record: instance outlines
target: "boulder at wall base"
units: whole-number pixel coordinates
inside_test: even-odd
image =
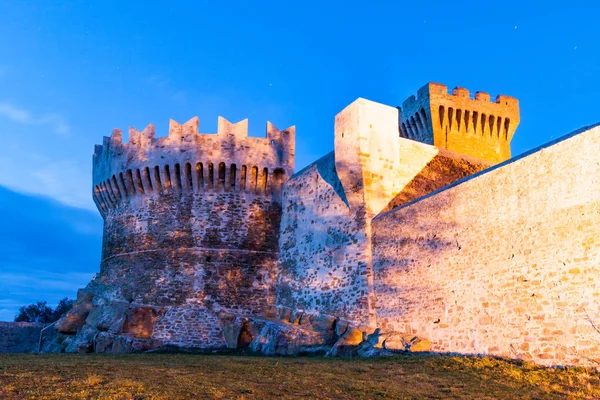
[[[94,297],[94,293],[87,289],[83,288],[78,290],[77,295],[76,303],[92,302],[92,301]]]
[[[107,332],[100,332],[96,337],[94,341],[94,351],[97,353],[108,353],[112,352],[112,347],[115,339],[115,335]]]
[[[326,343],[327,338],[317,332],[308,331],[292,325],[278,324],[274,322],[268,321],[263,326],[257,336],[255,336],[249,346],[252,351],[266,355],[287,355],[310,354],[324,353],[328,348]]]
[[[139,353],[157,349],[161,347],[164,343],[160,340],[154,339],[141,339],[130,337],[117,335],[106,332],[101,332],[94,338],[94,351],[97,353],[109,353],[113,354],[134,353]]]
[[[354,328],[352,328],[347,330],[345,334],[343,334],[333,346],[327,354],[327,356],[334,357],[354,357],[358,355],[359,346],[363,343],[365,336],[361,330]]]
[[[65,353],[89,353],[93,351],[93,342],[97,332],[95,329],[85,324],[78,334],[72,337],[65,349]]]
[[[221,315],[221,328],[223,332],[227,348],[232,349],[244,349],[248,348],[253,339],[258,336],[263,327],[266,323],[266,321],[258,319],[254,319],[246,317],[242,317],[231,315]]]
[[[303,315],[303,311],[293,310],[290,314],[289,322],[293,324],[299,325],[302,317]]]
[[[406,335],[396,332],[391,332],[386,338],[383,344],[383,347],[389,350],[394,351],[406,351],[406,338],[405,340]]]
[[[376,328],[373,333],[366,335],[366,339],[359,345],[357,350],[357,354],[362,357],[386,356],[390,356],[395,353],[384,348],[379,344],[383,342],[385,335],[381,334],[380,328]]]
[[[327,316],[317,315],[308,315],[308,321],[310,325],[315,331],[323,333],[332,333],[334,330],[334,326],[337,318]],[[307,317],[303,317],[301,323],[304,323],[304,319]]]
[[[114,302],[108,305],[95,305],[90,312],[86,320],[86,324],[96,328],[100,331],[109,331],[113,333],[118,333],[122,331],[125,318],[129,304],[125,302]]]
[[[141,306],[136,307],[130,307],[127,311],[123,324],[122,331],[123,333],[134,337],[147,339],[151,337],[154,329],[154,327],[159,311],[153,307]]]
[[[68,338],[72,338],[73,335],[64,334],[57,331],[54,325],[50,325],[41,332],[40,338],[40,342],[41,346],[40,351],[42,353],[64,353],[69,341],[65,342]]]
[[[419,352],[426,352],[431,351],[432,344],[429,340],[413,335],[394,332],[387,336],[383,343],[383,347],[388,350],[392,351]]]
[[[243,319],[239,330],[237,339],[236,348],[244,350],[248,348],[253,340],[260,332],[256,324],[252,324],[248,319]]]
[[[55,326],[57,331],[61,333],[68,334],[74,334],[78,332],[84,325],[89,313],[92,308],[92,303],[87,301],[80,303],[76,303],[71,310],[66,314],[57,322]]]
[[[335,322],[335,332],[338,337],[342,336],[351,326],[351,324],[349,321],[342,319],[337,319]]]
[[[69,343],[65,350],[66,353],[80,353],[78,354],[90,353],[93,351],[93,347],[92,343],[88,341],[84,338],[79,336],[74,336],[69,342]]]
[[[243,323],[242,319],[233,315],[223,315],[220,320],[221,324],[221,328],[224,336],[227,348],[234,349],[238,347],[238,341]]]

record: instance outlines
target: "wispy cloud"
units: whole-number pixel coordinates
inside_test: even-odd
[[[34,153],[27,153],[18,148],[13,151],[20,157],[13,157],[7,152],[4,156],[0,150],[0,171],[15,171],[11,173],[0,174],[0,184],[19,192],[47,196],[65,204],[76,207],[96,211],[96,208],[92,200],[90,170],[88,165],[81,165],[71,160],[54,160],[45,155]]]
[[[170,80],[161,76],[162,75],[152,75],[144,80],[144,83],[155,86],[158,88],[160,88],[164,87],[169,84]]]
[[[91,178],[88,174],[83,172],[89,169],[87,166],[83,167],[69,160],[53,161],[48,161],[39,168],[32,168],[30,172],[34,182],[33,187],[37,188],[38,192],[41,187],[44,194],[54,198],[66,204],[78,207],[86,208],[96,210],[91,199]]]
[[[70,128],[64,117],[62,115],[55,113],[47,113],[39,115],[35,115],[29,111],[18,107],[6,102],[2,102],[0,105],[0,117],[3,117],[15,122],[30,125],[45,125],[51,127],[54,133],[61,135],[66,135],[70,133]],[[0,77],[2,74],[2,70],[0,66]]]
[[[46,291],[53,292],[75,292],[77,288],[84,287],[90,280],[94,273],[91,272],[87,273],[74,272],[58,273],[52,273],[45,271],[27,271],[27,273],[11,272],[0,272],[0,287],[5,286],[11,286],[10,292],[14,295],[28,294],[37,289],[42,288]]]
[[[50,306],[55,306],[61,298],[67,297],[73,299],[76,297],[77,289],[85,287],[94,274],[93,272],[85,273],[74,272],[54,273],[43,271],[30,270],[22,273],[16,272],[4,272],[0,271],[0,285],[3,295],[0,295],[0,321],[12,320],[20,306],[34,303],[38,301],[47,301]]]
[[[185,104],[188,100],[188,96],[186,91],[175,88],[173,86],[170,79],[159,74],[156,74],[143,79],[143,83],[150,86],[153,86],[162,97],[168,98],[172,101],[179,104]]]

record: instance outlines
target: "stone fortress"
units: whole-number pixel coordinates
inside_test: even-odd
[[[450,94],[444,85],[428,83],[396,108],[359,98],[334,117],[334,151],[294,174],[295,127],[280,130],[267,122],[266,138],[249,137],[247,120],[233,124],[220,117],[217,134],[199,134],[197,117],[183,124],[171,121],[167,137],[156,138],[152,124],[140,132],[131,127],[127,144],[118,129],[95,149],[93,160],[93,197],[105,221],[100,271],[85,289],[80,289],[74,309],[42,335],[42,348],[48,352],[222,351],[228,349],[247,349],[265,354],[373,355],[409,351],[496,355],[529,360],[547,365],[596,365],[600,360],[600,240],[597,235],[600,221],[600,127],[586,128],[511,160],[510,142],[520,121],[518,100],[501,94],[491,101],[488,94],[456,87]]]

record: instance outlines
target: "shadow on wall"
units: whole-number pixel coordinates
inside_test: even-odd
[[[457,224],[446,221],[427,222],[427,218],[420,218],[421,213],[407,206],[401,213],[387,213],[384,218],[377,217],[373,221],[373,265],[377,320],[379,326],[386,330],[402,322],[403,316],[418,313],[430,313],[431,323],[439,322],[438,314],[444,309],[443,304],[445,294],[441,292],[441,288],[419,283],[436,281],[428,276],[429,272],[425,266],[441,262],[462,249],[458,240],[441,239],[458,236]],[[451,208],[455,206],[452,198],[446,196],[443,203],[438,202],[435,207],[444,208]],[[437,299],[434,304],[420,302],[421,293],[429,293],[428,297]],[[411,221],[412,229],[408,230],[403,228],[405,221]],[[426,259],[415,259],[413,255],[427,253]],[[444,279],[453,279],[450,274]],[[411,284],[407,284],[410,275]],[[439,292],[439,296],[433,295]]]
[[[362,304],[360,298],[367,295],[365,274],[360,272],[366,271],[366,263],[361,261],[354,263],[351,267],[347,267],[344,258],[347,253],[361,252],[361,248],[356,247],[357,240],[354,235],[348,233],[337,227],[311,227],[305,242],[310,242],[317,238],[325,238],[307,254],[293,250],[281,259],[277,288],[278,304],[312,313],[321,312],[327,315],[346,316]]]
[[[384,213],[409,202],[416,200],[446,186],[456,182],[459,180],[484,170],[492,166],[489,162],[466,156],[447,150],[441,149],[437,155],[421,170],[381,212]]]
[[[335,157],[333,151],[328,154],[316,162],[316,165],[318,173],[323,180],[330,185],[335,192],[342,200],[348,207],[349,204],[342,184],[337,173],[335,165]]]

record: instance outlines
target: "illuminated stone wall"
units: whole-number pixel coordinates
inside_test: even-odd
[[[394,331],[429,339],[433,344],[433,352],[482,353],[531,360],[544,364],[595,365],[590,359],[600,359],[600,333],[594,326],[600,324],[600,240],[598,236],[600,221],[600,126],[572,134],[527,155],[498,166],[375,218],[373,222],[373,257],[377,323],[385,331]]]

